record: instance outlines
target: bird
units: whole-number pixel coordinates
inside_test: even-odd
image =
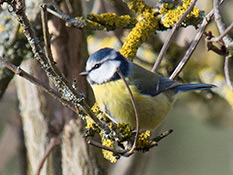
[[[161,75],[147,70],[125,58],[121,53],[111,48],[103,48],[90,55],[86,63],[85,71],[80,73],[81,76],[85,76],[94,93],[95,99],[101,110],[115,123],[122,123],[129,124],[132,128],[136,129],[136,121],[135,112],[130,97],[129,92],[123,80],[119,75],[117,70],[120,70],[128,85],[132,93],[138,113],[140,131],[147,130],[154,130],[162,123],[171,109],[176,97],[176,95],[182,92],[192,91],[208,89],[215,87],[215,85],[201,83],[199,84],[180,84]]]

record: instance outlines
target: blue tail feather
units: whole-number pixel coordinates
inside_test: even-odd
[[[209,84],[181,84],[173,88],[174,92],[177,93],[181,92],[194,91],[199,90],[210,89],[217,86]]]

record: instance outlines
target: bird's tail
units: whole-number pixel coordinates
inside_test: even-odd
[[[215,85],[207,84],[182,84],[178,85],[175,87],[173,89],[175,93],[183,92],[192,91],[200,90],[209,89],[216,87]]]

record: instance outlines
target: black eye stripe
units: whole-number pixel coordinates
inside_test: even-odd
[[[92,67],[90,71],[91,71],[100,67],[102,63],[98,63],[96,64]]]
[[[93,68],[95,69],[100,67],[101,65],[101,63],[97,63],[99,64],[95,64]]]
[[[91,71],[98,68],[104,63],[111,61],[116,61],[116,60],[112,58],[107,58],[109,59],[106,59],[103,61],[95,64],[90,70]],[[118,61],[118,60],[117,59],[117,61]]]

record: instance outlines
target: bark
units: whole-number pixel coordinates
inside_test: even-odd
[[[28,163],[29,161],[28,170],[29,174],[35,174],[40,161],[45,151],[48,140],[46,135],[48,131],[47,123],[45,113],[41,112],[42,105],[39,92],[36,86],[25,80],[21,78],[17,77],[16,80],[16,84],[18,97],[20,104],[20,114],[22,118],[23,127],[24,131],[25,143],[27,149]],[[27,71],[32,73],[32,66],[33,60],[29,60],[20,65]],[[47,162],[44,169],[42,170],[41,175],[46,175]]]
[[[16,83],[18,96],[19,100],[24,132],[25,142],[27,150],[28,162],[28,174],[35,174],[42,158],[49,144],[49,139],[53,136],[59,136],[62,142],[61,146],[55,149],[46,161],[40,175],[62,174],[67,175],[90,175],[105,174],[104,167],[99,165],[104,165],[102,156],[99,149],[95,149],[87,145],[83,137],[84,125],[78,116],[68,109],[64,107],[49,96],[33,85],[29,82],[21,78],[17,78]],[[88,55],[85,31],[72,28],[65,27],[64,22],[54,17],[49,22],[49,29],[52,34],[56,33],[60,34],[52,41],[52,51],[54,58],[65,77],[72,81],[73,77],[76,77],[79,90],[83,92],[87,90],[86,80],[78,75],[84,69],[86,60]],[[34,60],[26,60],[22,66],[25,70],[46,83],[50,83],[40,65]],[[71,15],[81,15],[81,0],[77,0],[75,1],[71,1],[72,6],[77,8],[65,11]]]

